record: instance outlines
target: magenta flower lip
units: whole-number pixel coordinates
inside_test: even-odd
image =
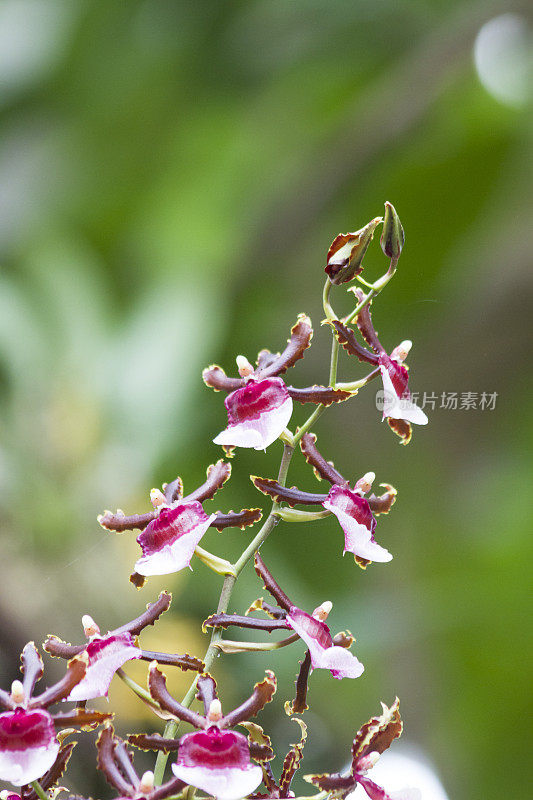
[[[26,711],[20,707],[12,711],[0,714],[0,778],[18,786],[32,782],[42,776],[53,764],[59,752],[60,746],[56,738],[53,719],[47,711],[41,710]]]
[[[213,440],[217,444],[231,447],[236,446],[253,448],[257,450],[265,449],[276,440],[289,423],[293,408],[293,402],[284,383],[281,378],[270,378],[259,381],[251,379],[247,384],[228,395],[224,401],[228,416],[228,427]]]
[[[135,571],[143,576],[175,573],[189,565],[196,547],[211,524],[216,518],[216,514],[206,515],[199,501],[194,501],[171,506],[163,506],[158,516],[147,525],[137,538],[142,550],[143,555],[135,564]]]

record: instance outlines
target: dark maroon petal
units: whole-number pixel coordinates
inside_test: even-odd
[[[270,633],[275,630],[282,629],[286,629],[289,627],[284,619],[266,619],[234,614],[213,614],[203,622],[202,628],[213,627],[227,628],[233,626],[250,629],[261,630]]]
[[[225,514],[217,513],[216,518],[210,525],[220,531],[228,527],[237,527],[243,530],[247,527],[253,525],[262,518],[262,511],[257,507],[252,509],[243,509],[239,512],[230,511]]]
[[[338,773],[331,774],[325,773],[323,774],[304,775],[304,780],[313,784],[318,787],[323,791],[330,791],[343,798],[355,788],[357,784],[357,778],[351,775],[345,776]]]
[[[248,743],[251,757],[256,761],[262,764],[275,758],[270,737],[266,734],[261,726],[249,721],[246,721],[239,724],[248,731]]]
[[[184,671],[191,670],[202,672],[205,668],[204,662],[199,659],[188,654],[180,654],[162,653],[155,651],[151,651],[141,650],[141,659],[149,662],[156,660],[160,664],[167,666],[176,666]]]
[[[300,725],[301,733],[301,737],[300,742],[292,744],[285,758],[280,779],[280,791],[281,797],[287,797],[291,784],[293,778],[296,771],[299,767],[303,756],[303,751],[307,737],[307,727],[303,721],[297,718],[293,720]]]
[[[396,435],[400,437],[401,443],[403,445],[407,445],[410,441],[412,437],[412,425],[404,420],[387,417],[387,423]]]
[[[371,301],[360,311],[356,319],[356,323],[364,339],[375,352],[379,354],[385,351],[379,340],[378,336],[373,324],[370,309]],[[366,297],[361,289],[355,289],[354,294],[360,303]]]
[[[323,503],[327,496],[326,494],[312,493],[303,492],[295,487],[288,488],[283,486],[278,482],[272,479],[267,479],[252,475],[250,478],[255,486],[263,493],[272,497],[278,502],[285,501],[292,507],[298,504],[319,505]]]
[[[165,752],[178,751],[180,739],[168,739],[163,737],[158,734],[142,734],[129,734],[127,737],[128,742],[140,749],[147,751],[160,751]]]
[[[207,386],[212,388],[216,391],[221,391],[232,392],[238,389],[244,385],[244,380],[241,378],[232,378],[228,377],[223,369],[217,365],[212,365],[203,370],[202,377]]]
[[[203,484],[190,494],[183,498],[183,502],[188,502],[195,501],[202,502],[213,497],[216,493],[231,476],[231,464],[220,460],[215,464],[210,465],[207,469],[207,479]]]
[[[317,436],[312,433],[307,433],[300,439],[300,446],[303,454],[306,460],[313,468],[315,474],[318,479],[323,478],[333,484],[347,484],[348,482],[335,468],[332,462],[328,461],[321,455],[316,446]]]
[[[311,655],[309,650],[307,650],[304,658],[301,663],[299,672],[295,683],[296,691],[294,700],[285,702],[285,711],[290,715],[297,713],[302,713],[309,708],[306,701],[308,689],[308,680],[311,667]]]
[[[185,766],[203,766],[213,769],[231,767],[245,768],[250,762],[249,750],[246,738],[243,734],[233,731],[221,731],[214,725],[207,730],[184,735],[181,739],[177,764]]]
[[[127,632],[134,636],[138,636],[144,628],[155,623],[163,613],[167,611],[170,606],[172,598],[172,594],[163,590],[157,600],[152,603],[147,604],[146,611],[133,620],[109,632],[115,635],[121,634]]]
[[[208,722],[201,716],[195,712],[183,706],[171,696],[166,687],[166,677],[158,668],[155,662],[149,668],[148,686],[151,696],[160,706],[165,711],[167,711],[175,717],[189,723],[194,727],[199,728],[205,728]]]
[[[74,645],[66,643],[54,635],[49,635],[43,644],[43,649],[53,657],[57,657],[66,659],[70,659],[77,655],[85,650],[86,645]]]
[[[92,730],[99,725],[109,721],[113,718],[114,714],[79,707],[67,712],[57,712],[52,716],[56,727],[61,729],[73,727],[77,727],[86,730]]]
[[[179,475],[175,480],[170,483],[163,485],[163,489],[166,501],[169,504],[180,501],[183,496],[183,481]]]
[[[35,646],[34,642],[30,642],[25,645],[21,655],[21,670],[23,674],[23,687],[25,697],[30,697],[33,693],[36,684],[43,675],[43,662]]]
[[[115,760],[126,779],[134,786],[138,786],[140,779],[133,765],[132,757],[128,751],[123,741],[115,736],[114,739],[114,754]]]
[[[277,602],[279,606],[289,612],[293,606],[293,604],[277,583],[268,569],[259,552],[256,552],[254,559],[254,567],[256,572],[263,582],[264,587],[274,598]]]
[[[397,697],[390,708],[383,704],[383,714],[373,717],[361,727],[355,737],[352,747],[352,769],[356,771],[359,760],[371,752],[383,753],[402,732],[403,726],[399,711],[399,700]]]
[[[276,376],[285,372],[304,356],[305,351],[310,347],[313,332],[311,321],[308,316],[304,314],[300,314],[295,324],[292,328],[290,337],[287,346],[281,354],[268,364],[259,369],[256,374],[258,379]]]
[[[267,703],[271,702],[272,698],[276,691],[277,685],[275,674],[271,671],[267,669],[265,680],[255,684],[252,695],[241,705],[223,717],[219,724],[221,728],[227,727],[231,727],[256,715]]]
[[[397,491],[394,487],[388,484],[382,484],[380,485],[387,490],[382,495],[376,496],[374,493],[367,498],[370,508],[375,515],[388,514],[392,506],[396,502]]]
[[[197,682],[197,691],[196,698],[203,703],[205,716],[207,717],[212,701],[218,698],[216,682],[212,676],[206,673],[199,676]]]
[[[351,392],[339,389],[317,385],[310,386],[312,387],[299,388],[288,386],[287,390],[291,398],[301,403],[313,403],[319,405],[329,406],[333,403],[342,402],[348,399],[352,396]]]
[[[158,512],[154,510],[140,515],[132,515],[128,516],[120,514],[114,514],[108,511],[98,517],[98,521],[101,526],[106,529],[117,533],[121,533],[127,530],[131,530],[138,529],[143,530],[153,520],[157,517]]]
[[[28,705],[28,708],[45,708],[68,697],[73,688],[83,679],[86,673],[88,660],[86,655],[83,653],[68,662],[66,675],[62,679],[38,696],[32,698]]]
[[[354,331],[339,320],[331,320],[330,323],[334,330],[337,340],[348,353],[357,357],[359,361],[378,365],[378,356],[361,345],[356,338]]]
[[[137,785],[134,785],[124,777],[116,761],[115,754],[115,744],[113,727],[109,724],[101,732],[96,742],[97,752],[97,766],[103,773],[108,783],[112,785],[120,794],[129,797],[134,797]]]

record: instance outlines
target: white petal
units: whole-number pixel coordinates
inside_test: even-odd
[[[197,525],[188,533],[181,535],[170,545],[166,545],[153,554],[141,557],[135,564],[135,571],[144,576],[168,574],[176,572],[188,566],[193,555],[195,549],[212,522],[216,518],[216,514],[212,514],[206,521]]]
[[[387,562],[391,560],[393,556],[384,548],[376,542],[371,540],[371,532],[362,524],[358,522],[345,512],[327,500],[323,502],[323,507],[332,512],[337,518],[345,534],[345,545],[344,552],[350,552],[362,558],[378,562]]]
[[[34,748],[28,748],[23,751],[0,751],[0,778],[17,786],[27,784],[39,778],[47,772],[56,760],[60,746],[55,738],[50,744]]]
[[[201,766],[184,766],[177,764],[171,764],[174,775],[188,784],[196,787],[221,800],[239,800],[247,796],[257,788],[262,780],[262,771],[260,766],[250,766],[244,769],[238,767],[218,768],[209,768]]]

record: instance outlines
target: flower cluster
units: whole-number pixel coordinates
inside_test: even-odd
[[[145,627],[155,625],[171,605],[172,595],[165,590],[135,618],[104,634],[90,614],[81,617],[85,641],[74,645],[50,634],[42,646],[49,656],[67,661],[64,677],[38,695],[33,692],[43,673],[43,662],[33,642],[26,645],[21,657],[22,681],[14,679],[10,691],[0,691],[0,778],[21,789],[6,794],[12,800],[52,800],[65,789],[59,786],[76,742],[65,742],[72,731],[100,729],[96,741],[96,764],[120,800],[186,800],[196,791],[223,800],[296,797],[292,782],[302,762],[308,727],[301,717],[308,709],[309,681],[314,670],[327,670],[335,680],[360,678],[365,668],[352,651],[354,636],[345,629],[333,634],[326,621],[332,612],[332,601],[322,599],[312,612],[298,606],[276,580],[264,560],[265,541],[280,523],[309,523],[334,516],[344,538],[342,553],[351,553],[360,567],[391,561],[385,524],[376,537],[377,517],[389,514],[396,499],[396,489],[387,482],[374,494],[374,471],[347,480],[320,451],[312,429],[327,406],[353,399],[361,388],[380,376],[383,383],[383,417],[405,445],[412,437],[412,424],[426,424],[427,418],[411,399],[405,362],[412,343],[405,341],[388,353],[373,327],[370,306],[395,273],[405,235],[395,209],[387,202],[384,217],[377,217],[359,231],[337,236],[327,254],[324,310],[333,341],[328,385],[293,386],[280,377],[297,364],[311,346],[313,330],[309,316],[300,313],[280,354],[262,348],[253,366],[243,355],[237,356],[237,375],[231,377],[217,364],[202,372],[206,386],[226,393],[227,426],[213,439],[230,459],[240,447],[263,450],[280,440],[283,450],[278,477],[250,476],[255,490],[271,499],[269,511],[256,507],[219,511],[208,505],[231,477],[231,464],[222,459],[208,467],[205,483],[186,494],[180,476],[149,493],[151,505],[143,513],[105,512],[97,519],[105,530],[119,534],[138,530],[139,554],[129,579],[139,591],[150,576],[175,574],[197,561],[223,580],[218,608],[207,615],[202,628],[211,638],[203,656],[145,650],[141,644]],[[254,719],[273,698],[278,683],[271,667],[238,707],[223,712],[212,670],[219,653],[270,653],[299,643],[304,645],[292,699],[285,700],[285,712],[300,728],[300,741],[291,745],[276,776],[270,762],[277,756],[270,737]],[[398,699],[355,733],[349,771],[304,776],[318,790],[316,798],[344,798],[359,784],[372,800],[392,800],[393,796],[366,776],[379,757],[402,732]],[[117,735],[114,713],[87,708],[90,701],[107,696],[111,684],[118,677],[153,713],[154,727],[165,721],[164,729]],[[211,527],[220,532],[235,526],[244,531],[262,521],[235,563],[204,549],[200,544]],[[260,597],[241,613],[228,613],[231,592],[242,571],[252,559],[260,583],[275,602]],[[294,453],[300,453],[316,479],[329,483],[329,492],[306,491],[286,484],[289,465]],[[381,248],[390,261],[385,274],[372,284],[362,278],[363,260],[378,226],[382,225]],[[336,365],[341,349],[372,368],[360,378],[339,383]],[[170,694],[162,667],[193,672],[190,690],[180,702]],[[334,312],[330,298],[332,287],[346,284],[357,305],[343,319]],[[124,669],[133,660],[148,662],[147,690],[133,680]],[[132,749],[157,753],[153,770],[138,773]],[[267,640],[228,639],[228,628],[270,635]],[[332,555],[318,525],[312,545],[324,560]],[[310,417],[289,428],[300,404],[312,404]],[[179,734],[180,724],[186,723],[194,730]],[[332,558],[340,548],[333,539]],[[271,633],[285,636],[272,642]]]

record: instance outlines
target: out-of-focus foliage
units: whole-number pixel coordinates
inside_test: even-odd
[[[210,440],[226,424],[221,397],[202,386],[200,370],[214,360],[230,368],[236,354],[281,347],[298,312],[307,311],[316,325],[314,348],[293,374],[297,384],[326,379],[330,334],[320,327],[324,255],[337,232],[360,228],[391,199],[406,229],[406,244],[396,277],[375,305],[374,318],[387,347],[409,337],[416,342],[410,359],[413,389],[438,395],[437,407],[406,449],[379,420],[372,388],[351,403],[328,411],[315,429],[326,453],[353,480],[370,469],[400,489],[393,514],[380,520],[380,542],[396,555],[391,565],[374,565],[364,574],[341,551],[342,535],[330,519],[305,528],[280,525],[263,550],[276,574],[303,608],[333,599],[332,627],[352,628],[366,672],[360,680],[332,684],[330,675],[313,674],[310,697],[315,723],[307,754],[307,773],[319,757],[335,768],[358,726],[384,701],[400,694],[408,739],[426,749],[454,799],[520,797],[529,783],[523,709],[530,689],[525,667],[532,655],[527,604],[532,548],[528,466],[532,393],[527,342],[531,305],[530,109],[528,49],[532,23],[527,3],[282,0],[98,3],[91,0],[4,0],[0,5],[0,506],[4,531],[0,621],[4,685],[14,678],[21,644],[52,632],[78,641],[80,615],[88,611],[110,629],[154,597],[161,586],[174,589],[174,614],[164,625],[171,642],[201,651],[197,622],[214,609],[218,588],[200,563],[191,574],[151,580],[140,596],[126,581],[135,556],[134,536],[114,537],[98,528],[94,517],[106,507],[142,510],[150,488],[180,472],[193,488],[219,452]],[[272,445],[267,454],[238,452],[232,481],[214,502],[224,509],[258,501],[247,475],[274,475],[280,450]],[[495,411],[440,409],[440,394],[450,392],[499,392]],[[266,664],[262,656],[235,656],[216,665],[239,700],[238,669],[257,679]],[[204,540],[209,550],[235,558],[251,532],[211,533]],[[300,653],[297,645],[273,656],[281,687],[291,686]],[[231,610],[243,610],[259,591],[250,568],[235,592]],[[296,457],[290,479],[312,491],[316,480]],[[379,276],[385,263],[375,242],[364,267],[369,277]],[[274,725],[289,690],[282,690],[263,720]],[[347,381],[363,373],[342,355],[339,375]],[[128,731],[145,710],[132,698],[127,716]],[[271,733],[280,741],[292,737],[291,725],[278,721]],[[78,774],[77,791],[92,791]]]

